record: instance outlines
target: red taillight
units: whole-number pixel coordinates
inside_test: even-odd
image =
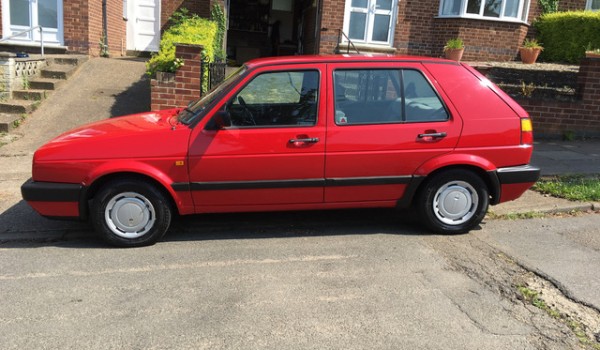
[[[533,130],[532,123],[530,118],[521,118],[521,144],[532,145],[533,143]]]

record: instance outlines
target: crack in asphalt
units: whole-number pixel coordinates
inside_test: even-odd
[[[600,313],[586,305],[563,293],[560,284],[544,274],[534,271],[508,255],[473,235],[447,237],[445,241],[433,239],[427,239],[430,245],[446,259],[450,268],[466,276],[477,283],[483,288],[494,293],[511,304],[503,309],[512,317],[529,325],[535,330],[536,338],[532,340],[538,348],[568,348],[579,349],[584,348],[595,349],[594,339],[600,332]],[[529,286],[543,296],[553,295],[556,297],[547,302],[552,307],[556,307],[562,315],[568,316],[567,320],[574,320],[580,323],[590,341],[589,343],[582,343],[570,328],[565,320],[553,318],[545,311],[527,302],[517,290],[518,285]],[[473,323],[477,327],[489,332],[479,321],[471,316],[468,311],[449,297],[459,310],[465,314]]]

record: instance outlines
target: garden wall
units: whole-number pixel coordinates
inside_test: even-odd
[[[156,78],[151,79],[151,110],[155,111],[159,110],[186,106],[191,100],[198,99],[201,94],[201,53],[204,47],[200,45],[180,44],[176,46],[176,58],[183,60],[183,65],[178,69],[176,73],[157,73]]]
[[[547,138],[571,136],[580,137],[600,137],[600,58],[586,58],[582,59],[577,81],[577,99],[573,101],[559,101],[522,98],[516,101],[530,113],[533,122],[535,136]]]

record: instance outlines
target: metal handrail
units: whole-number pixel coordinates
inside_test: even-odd
[[[350,44],[354,50],[358,54],[360,54],[359,50],[356,48],[354,44],[344,32],[340,29],[338,31],[338,49],[340,48],[342,36],[347,40],[347,48],[346,53],[349,54],[350,50]]]
[[[38,25],[39,26],[32,27],[26,30],[21,31],[6,38],[4,38],[0,39],[0,42],[4,42],[21,35],[25,33],[31,32],[36,29],[39,29],[40,33],[41,54],[42,57],[44,57],[44,48],[43,31],[43,27]]]

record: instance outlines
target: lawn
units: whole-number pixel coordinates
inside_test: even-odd
[[[533,189],[541,193],[548,194],[557,197],[578,201],[600,201],[600,175],[591,176],[575,175],[571,175],[567,176],[560,176],[548,178],[543,178],[534,185]]]

